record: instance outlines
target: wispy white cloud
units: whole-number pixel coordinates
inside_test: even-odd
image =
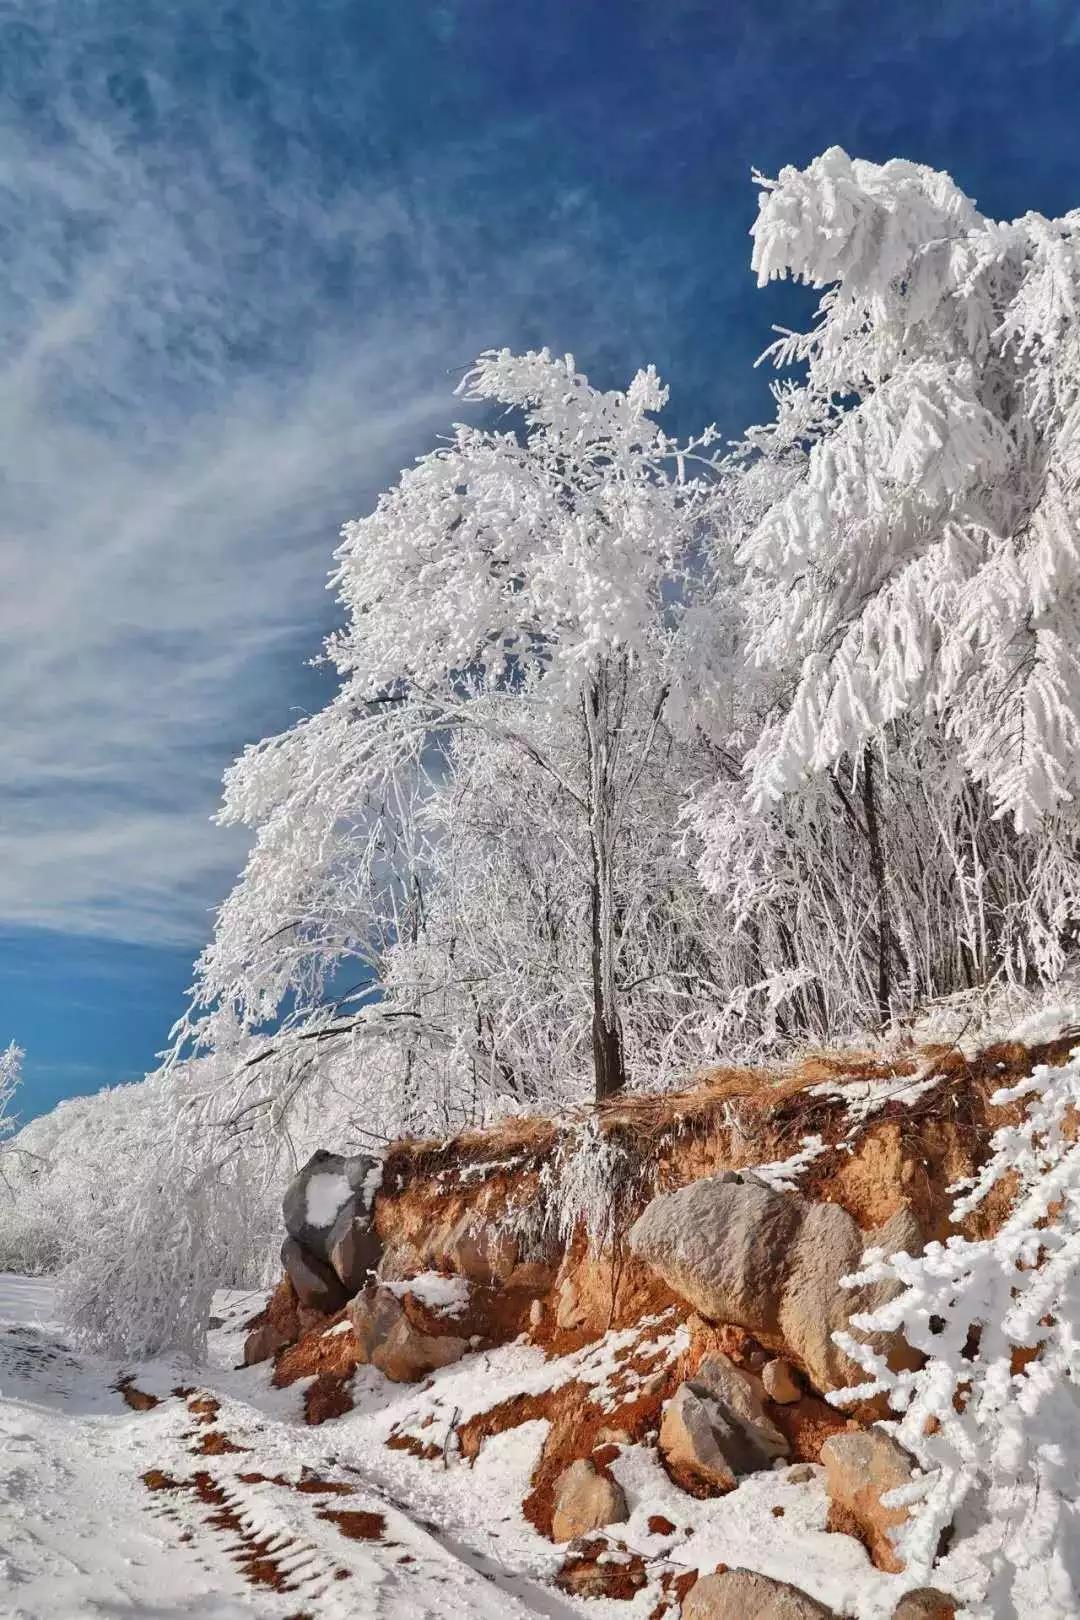
[[[448,142],[393,119],[404,54],[337,83],[332,97],[291,63],[304,28],[198,5],[183,14],[107,3],[91,12],[44,0],[26,16],[4,70],[21,93],[0,104],[0,555],[0,926],[35,926],[141,941],[196,945],[243,856],[242,840],[211,825],[221,772],[243,743],[291,722],[290,704],[321,701],[316,677],[301,671],[333,617],[324,586],[338,524],[357,513],[452,418],[455,373],[491,343],[570,342],[575,319],[598,353],[625,349],[628,330],[663,314],[587,189],[535,173],[533,123],[511,111]],[[401,25],[395,53],[408,53],[410,29]]]
[[[27,924],[161,942],[200,939],[208,930],[207,912],[243,856],[238,839],[209,825],[222,769],[241,742],[287,721],[301,657],[315,652],[330,609],[323,590],[336,526],[446,419],[451,384],[438,360],[440,310],[415,331],[388,310],[319,316],[305,281],[260,303],[241,273],[246,252],[223,193],[175,171],[169,185],[73,122],[63,148],[46,162],[29,146],[8,145],[0,172],[0,221],[22,230],[11,281],[0,305],[0,713],[4,721],[0,785],[0,924]],[[311,231],[377,235],[385,204],[334,220],[294,194],[279,205],[311,214]]]

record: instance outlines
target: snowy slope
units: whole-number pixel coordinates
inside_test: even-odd
[[[629,1602],[567,1597],[550,1584],[565,1555],[527,1525],[520,1508],[548,1426],[537,1420],[486,1441],[472,1467],[450,1446],[433,1462],[384,1446],[391,1428],[415,1430],[442,1443],[456,1414],[484,1409],[511,1389],[541,1389],[565,1373],[532,1347],[517,1343],[444,1369],[424,1386],[391,1386],[374,1369],[360,1368],[353,1383],[354,1411],[314,1429],[302,1422],[303,1383],[273,1390],[268,1367],[238,1368],[242,1324],[258,1303],[249,1295],[220,1296],[225,1325],[212,1335],[212,1365],[197,1370],[157,1361],[137,1368],[136,1391],[160,1398],[149,1410],[132,1410],[116,1387],[123,1368],[68,1351],[54,1322],[48,1283],[0,1276],[0,1613],[12,1620],[73,1620],[79,1616],[316,1617],[320,1620],[521,1620],[526,1617],[644,1620],[656,1604],[655,1586]],[[630,1446],[614,1465],[631,1507],[630,1523],[617,1528],[628,1546],[652,1558],[661,1553],[683,1569],[741,1565],[794,1581],[842,1614],[890,1615],[898,1583],[873,1569],[857,1541],[825,1531],[826,1501],[814,1470],[796,1483],[785,1470],[750,1477],[726,1498],[697,1503],[672,1486],[649,1448]],[[614,1343],[578,1351],[574,1375],[599,1385],[613,1365]],[[662,1546],[648,1520],[659,1513],[677,1528]]]

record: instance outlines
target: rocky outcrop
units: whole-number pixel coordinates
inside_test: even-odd
[[[734,1488],[740,1475],[770,1467],[775,1458],[788,1456],[788,1441],[765,1414],[753,1383],[725,1357],[719,1354],[704,1361],[693,1379],[682,1384],[663,1410],[658,1446],[672,1479],[697,1496],[721,1493]]]
[[[856,1534],[865,1544],[876,1566],[888,1572],[898,1573],[904,1570],[890,1533],[908,1521],[909,1508],[885,1506],[881,1499],[887,1492],[910,1483],[913,1460],[885,1431],[877,1427],[861,1432],[851,1432],[833,1436],[821,1447],[821,1460],[826,1470],[825,1485],[830,1501],[829,1528]]]
[[[356,1341],[358,1362],[372,1364],[393,1382],[416,1382],[435,1370],[460,1360],[469,1348],[468,1339],[452,1334],[428,1334],[414,1325],[397,1295],[385,1287],[374,1285],[363,1290],[348,1306],[348,1315]]]
[[[832,1612],[795,1587],[753,1572],[736,1569],[702,1578],[693,1586],[682,1605],[682,1620],[809,1620],[833,1620]]]
[[[629,1233],[630,1249],[707,1319],[740,1327],[795,1360],[818,1390],[824,1393],[862,1380],[862,1371],[832,1342],[835,1331],[849,1329],[850,1316],[883,1303],[894,1285],[845,1290],[840,1279],[858,1269],[867,1240],[852,1218],[836,1204],[809,1202],[794,1194],[775,1190],[748,1172],[722,1172],[652,1200]],[[877,1336],[872,1342],[896,1364],[910,1363],[911,1353],[901,1338]],[[871,1236],[878,1242],[903,1225],[895,1216],[889,1227]]]
[[[579,1459],[566,1469],[555,1483],[551,1538],[558,1543],[567,1542],[613,1523],[624,1522],[628,1516],[627,1501],[619,1484],[597,1472],[593,1462]]]

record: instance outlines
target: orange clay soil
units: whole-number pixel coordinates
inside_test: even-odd
[[[299,1379],[320,1376],[349,1379],[358,1364],[357,1346],[353,1332],[327,1333],[327,1329],[345,1320],[347,1314],[343,1310],[321,1319],[318,1326],[308,1332],[297,1342],[280,1351],[275,1360],[272,1382],[275,1387],[287,1387]]]
[[[597,1538],[573,1544],[555,1578],[556,1587],[571,1594],[582,1597],[601,1597],[629,1601],[647,1584],[648,1576],[645,1561],[640,1555],[606,1539]]]
[[[349,1387],[349,1378],[334,1373],[321,1373],[305,1391],[303,1400],[305,1421],[313,1426],[343,1415],[353,1409],[354,1403]]]
[[[566,1354],[615,1327],[630,1326],[649,1314],[682,1305],[628,1250],[625,1234],[650,1197],[719,1171],[790,1158],[807,1135],[819,1135],[825,1147],[800,1178],[800,1193],[809,1200],[839,1203],[868,1232],[909,1204],[928,1239],[951,1234],[949,1184],[972,1174],[985,1157],[993,1130],[1020,1117],[1022,1104],[994,1108],[989,1100],[994,1091],[1030,1073],[1036,1063],[1061,1063],[1075,1044],[1075,1033],[1037,1048],[1002,1042],[968,1059],[955,1047],[913,1049],[888,1059],[855,1053],[810,1057],[788,1071],[713,1069],[693,1088],[657,1096],[630,1095],[563,1120],[515,1119],[440,1142],[399,1142],[390,1148],[375,1211],[377,1228],[392,1255],[409,1258],[422,1270],[463,1215],[490,1231],[514,1214],[527,1215],[544,1196],[539,1171],[554,1153],[561,1133],[592,1118],[603,1135],[617,1138],[638,1173],[614,1190],[614,1238],[608,1253],[591,1255],[581,1232],[560,1257],[559,1284],[571,1278],[579,1307],[558,1327],[558,1296],[549,1288],[537,1293],[539,1318],[529,1325],[529,1337],[553,1355]],[[875,1084],[895,1080],[901,1090],[861,1123],[852,1123],[845,1100],[813,1093],[821,1085]],[[488,1343],[500,1342],[524,1324],[527,1290],[506,1311],[506,1320],[493,1320],[490,1300],[467,1325]],[[1011,1190],[1006,1182],[962,1224],[961,1232],[974,1238],[994,1232],[1008,1210]],[[405,1307],[418,1326],[447,1332],[449,1319],[434,1318],[415,1302]],[[283,1380],[294,1364],[315,1371],[306,1354],[296,1363],[279,1357]]]
[[[384,1539],[386,1524],[385,1517],[380,1513],[362,1510],[320,1509],[317,1515],[320,1519],[333,1523],[347,1538],[354,1540],[376,1541]]]

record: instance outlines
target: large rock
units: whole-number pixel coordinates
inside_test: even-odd
[[[762,1458],[754,1467],[766,1466],[779,1457],[788,1457],[790,1447],[787,1438],[764,1412],[761,1397],[761,1385],[742,1371],[723,1353],[716,1352],[701,1363],[691,1383],[694,1388],[705,1392],[720,1405],[725,1418],[743,1435],[753,1459]]]
[[[788,1456],[788,1441],[766,1416],[752,1384],[725,1356],[717,1355],[703,1363],[694,1379],[684,1383],[664,1408],[658,1445],[674,1482],[696,1495],[714,1494],[734,1489],[738,1476],[770,1467],[775,1458]]]
[[[708,1320],[739,1326],[796,1360],[816,1387],[825,1392],[864,1380],[863,1371],[832,1342],[833,1332],[849,1328],[849,1317],[885,1301],[896,1285],[857,1289],[843,1289],[840,1278],[859,1269],[866,1239],[852,1218],[837,1205],[811,1203],[791,1193],[774,1190],[748,1172],[723,1172],[653,1200],[629,1232],[631,1250]],[[896,1364],[912,1365],[912,1353],[898,1336],[876,1336],[872,1342]],[[879,1242],[888,1229],[871,1236]]]
[[[830,1528],[849,1531],[863,1540],[876,1566],[890,1573],[902,1572],[904,1565],[897,1554],[890,1532],[907,1522],[910,1510],[906,1507],[886,1507],[881,1496],[910,1482],[914,1461],[886,1431],[876,1427],[862,1432],[847,1432],[833,1436],[822,1445],[820,1457],[825,1469],[825,1486],[830,1502]]]
[[[954,1601],[939,1590],[931,1588],[921,1588],[905,1594],[893,1612],[892,1620],[955,1620],[956,1606]]]
[[[372,1364],[393,1382],[416,1382],[438,1368],[455,1363],[468,1351],[468,1340],[455,1335],[433,1335],[422,1332],[410,1321],[399,1299],[387,1288],[372,1285],[362,1291],[348,1306],[348,1315],[356,1338],[360,1361]]]
[[[554,1508],[552,1520],[552,1539],[558,1543],[566,1542],[613,1523],[624,1522],[628,1516],[626,1497],[618,1484],[600,1474],[589,1460],[573,1462],[559,1477],[554,1486]]]
[[[684,1382],[664,1408],[658,1439],[659,1450],[674,1481],[695,1496],[720,1494],[735,1488],[737,1482],[734,1469],[725,1452],[723,1441],[731,1435],[718,1430],[714,1406]]]
[[[795,1587],[746,1570],[736,1569],[702,1578],[693,1586],[682,1605],[682,1620],[833,1620],[832,1612]]]
[[[285,1193],[282,1206],[286,1231],[299,1245],[324,1263],[330,1263],[330,1237],[345,1206],[352,1201],[356,1215],[369,1215],[380,1172],[379,1161],[366,1155],[345,1156],[319,1149],[296,1174]]]
[[[281,1253],[282,1264],[293,1286],[301,1307],[325,1315],[339,1310],[348,1296],[343,1284],[332,1269],[290,1236],[283,1243]]]
[[[287,1336],[270,1322],[265,1322],[250,1332],[245,1341],[243,1352],[243,1365],[248,1366],[257,1364],[269,1359],[290,1342]]]
[[[382,1245],[376,1230],[370,1209],[365,1208],[361,1194],[354,1193],[342,1207],[327,1237],[327,1250],[330,1265],[349,1294],[357,1294],[370,1280],[381,1260]]]

